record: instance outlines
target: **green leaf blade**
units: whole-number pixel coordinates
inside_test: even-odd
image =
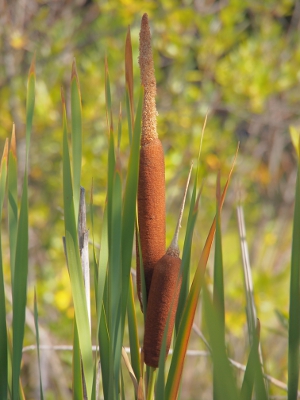
[[[90,334],[86,300],[79,250],[76,221],[73,198],[73,191],[71,174],[69,150],[67,138],[67,131],[65,105],[63,97],[63,186],[64,208],[65,235],[67,255],[73,300],[76,320],[81,322],[77,325],[79,342],[81,353],[88,398],[91,398],[93,383],[93,375],[94,377],[93,365],[92,346]]]
[[[140,94],[136,116],[134,130],[127,172],[127,178],[126,182],[123,202],[122,225],[122,297],[122,320],[124,325],[127,303],[129,282],[134,234],[136,215],[136,201],[138,182],[139,160],[139,155],[141,132],[142,105],[143,103],[143,88]]]
[[[0,399],[4,399],[8,398],[8,346],[7,333],[6,314],[5,299],[4,276],[3,269],[2,248],[1,229],[0,232],[0,339],[1,337],[0,344]],[[6,140],[2,157],[1,161],[0,172],[0,222],[2,222],[2,212],[5,193],[7,174],[8,143],[8,140]]]
[[[299,320],[300,310],[300,247],[299,243],[300,233],[300,164],[298,161],[298,167],[295,197],[295,202],[293,226],[292,249],[290,283],[290,295],[289,318],[288,354],[288,400],[291,400],[297,398],[299,375],[299,355],[300,333],[300,324]]]
[[[17,168],[16,137],[15,134],[15,125],[13,125],[12,134],[10,144],[9,156],[8,163],[8,217],[9,237],[10,259],[12,291],[14,287],[14,276],[15,264],[16,246],[18,223],[18,200],[17,187],[18,185]]]
[[[72,66],[71,85],[71,117],[72,129],[71,133],[72,151],[72,163],[73,181],[73,185],[74,205],[76,225],[77,225],[79,209],[80,189],[81,171],[82,149],[82,115],[81,98],[79,81],[76,66],[75,59]]]
[[[238,399],[238,393],[236,383],[233,374],[232,368],[227,357],[222,329],[222,322],[220,318],[220,314],[214,306],[205,284],[203,286],[204,317],[207,324],[212,352],[213,365],[214,369],[214,399],[219,400],[223,399],[230,400],[234,400]]]
[[[27,297],[28,256],[28,184],[27,169],[26,169],[24,178],[18,227],[16,249],[16,255],[15,276],[13,296],[13,364],[12,362],[13,377],[12,392],[13,398],[19,398],[19,380],[21,365],[25,320],[25,313]]]
[[[40,346],[39,334],[38,315],[37,299],[36,295],[36,291],[35,289],[34,296],[34,318],[36,337],[37,350],[38,360],[39,377],[40,393],[40,399],[42,400],[44,399],[43,395],[42,376],[40,358],[40,350],[39,346]]]

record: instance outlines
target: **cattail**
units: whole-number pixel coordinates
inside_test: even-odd
[[[180,272],[181,264],[181,259],[179,258],[178,235],[182,217],[186,196],[192,168],[191,166],[178,221],[173,239],[170,246],[163,257],[155,264],[148,300],[145,326],[144,343],[144,360],[147,365],[156,368],[158,367],[161,347],[164,333],[168,319],[170,313],[166,343],[166,355],[168,354],[170,346],[175,319],[182,279]]]
[[[139,54],[139,62],[141,74],[141,82],[144,87],[144,98],[142,118],[142,130],[140,156],[138,191],[138,219],[141,248],[145,277],[146,291],[148,296],[150,288],[154,265],[162,257],[165,251],[165,172],[163,148],[158,136],[156,128],[156,117],[157,113],[155,100],[156,90],[156,82],[154,72],[154,68],[151,45],[151,37],[147,14],[144,14],[141,22]],[[137,250],[137,286],[138,296],[142,307],[141,283],[140,270],[140,255]]]

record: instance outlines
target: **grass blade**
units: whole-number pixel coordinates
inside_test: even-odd
[[[214,269],[214,277],[213,300],[214,308],[218,311],[220,315],[221,329],[221,336],[225,338],[225,309],[224,288],[223,265],[222,244],[221,229],[220,206],[220,174],[218,174],[217,185],[217,208],[216,223],[215,246]]]
[[[120,306],[122,283],[121,254],[121,233],[122,203],[121,199],[122,195],[122,191],[120,171],[117,170],[115,174],[112,203],[112,217],[109,223],[111,225],[112,237],[110,251],[110,259],[109,278],[111,301],[112,337],[113,349],[115,346],[116,334],[117,334],[120,318],[119,311],[120,313]]]
[[[109,78],[108,65],[107,58],[105,58],[105,88],[106,108],[106,114],[107,120],[108,132],[113,131],[113,127],[112,108],[112,104],[110,86],[110,82]]]
[[[128,302],[127,306],[128,326],[129,334],[130,348],[131,362],[134,373],[138,382],[141,374],[140,371],[140,367],[139,344],[137,326],[136,312],[134,298],[133,284],[132,280],[132,276],[130,276],[129,289]]]
[[[17,182],[17,157],[16,146],[15,125],[13,124],[12,134],[11,138],[9,154],[8,167],[8,215],[9,237],[10,257],[11,279],[12,291],[14,287],[14,273],[15,265],[16,243],[17,236],[18,216],[18,205]]]
[[[256,383],[256,390],[258,398],[264,400],[268,399],[264,383],[264,379],[262,369],[260,362],[259,348],[260,332],[260,323],[258,319],[256,329],[256,330],[248,360],[241,389],[240,400],[251,400],[254,386]]]
[[[125,48],[125,69],[126,91],[126,103],[127,115],[128,125],[129,139],[130,145],[132,138],[132,132],[134,124],[134,111],[133,88],[133,68],[132,51],[131,38],[130,29],[129,25],[126,37]]]
[[[108,323],[111,340],[111,346],[113,357],[114,372],[113,381],[115,388],[115,396],[119,391],[119,378],[122,346],[121,331],[121,303],[122,281],[121,247],[121,242],[122,238],[121,234],[122,230],[122,190],[120,170],[117,166],[114,177],[112,203],[112,219],[108,222],[111,226],[111,240],[109,252],[109,263],[108,278],[109,286],[110,308],[110,320]]]
[[[198,302],[199,296],[203,281],[204,274],[214,235],[216,226],[216,220],[214,219],[204,246],[195,274],[187,300],[184,309],[178,331],[175,344],[166,386],[166,399],[176,399],[178,393],[183,366],[185,356],[196,309]],[[221,208],[222,208],[237,156],[237,151],[222,194],[221,201]],[[196,201],[196,209],[198,205]]]
[[[179,325],[185,304],[188,295],[190,284],[190,263],[192,240],[195,225],[197,217],[197,213],[198,212],[194,213],[197,194],[197,189],[199,174],[200,163],[200,159],[202,147],[202,143],[206,126],[207,120],[207,115],[206,115],[202,129],[200,144],[198,153],[197,166],[194,185],[190,205],[187,226],[182,256],[182,265],[181,269],[182,277],[182,282],[176,315],[175,326],[175,332],[178,332]],[[197,197],[199,198],[202,191],[202,186]]]
[[[292,400],[297,398],[299,374],[299,353],[300,331],[299,317],[300,313],[300,248],[299,244],[300,232],[300,163],[298,158],[298,166],[296,186],[293,226],[292,247],[291,263],[290,286],[289,326],[288,347],[288,400]],[[298,147],[300,148],[300,141],[299,139]]]
[[[221,229],[220,206],[220,173],[218,173],[216,191],[217,206],[216,219],[215,247],[214,268],[214,276],[213,299],[213,305],[215,313],[218,318],[218,328],[219,330],[218,335],[219,341],[222,341],[223,348],[225,348],[225,311],[224,288],[223,266],[222,245]],[[214,361],[213,366],[213,399],[219,399],[218,392],[218,381],[219,381],[217,364]]]
[[[182,256],[182,265],[181,269],[182,277],[182,283],[179,298],[176,316],[175,324],[175,328],[176,332],[177,332],[188,294],[189,290],[190,263],[193,232],[197,218],[197,213],[198,207],[195,207],[196,200],[197,184],[197,178],[195,180],[190,206],[185,237]]]
[[[25,323],[25,312],[27,296],[28,255],[28,164],[30,140],[35,98],[35,60],[33,59],[29,72],[28,81],[26,109],[26,155],[25,170],[18,225],[17,236],[15,265],[13,299],[13,342],[12,379],[12,395],[14,399],[19,399],[19,381],[21,365],[23,340]]]
[[[96,310],[98,310],[98,281],[99,273],[98,268],[99,270],[99,265],[96,253],[96,249],[94,237],[94,214],[93,193],[93,179],[92,182],[91,188],[90,205],[90,218],[91,226],[92,244],[93,262],[94,282],[94,286],[96,301]]]
[[[82,400],[84,399],[83,394],[83,389],[84,383],[83,385],[82,366],[80,352],[79,340],[78,335],[78,330],[76,321],[76,317],[74,317],[73,334],[73,349],[72,372],[72,381],[73,399],[76,400]]]
[[[28,184],[27,169],[26,169],[24,178],[22,195],[20,209],[16,248],[16,261],[15,276],[13,296],[13,378],[13,386],[12,388],[13,398],[18,399],[19,381],[22,353],[22,349],[24,333],[25,316],[25,312],[27,297],[27,286],[28,264]]]
[[[111,226],[110,222],[112,221],[112,210],[113,192],[114,178],[116,161],[115,152],[114,140],[113,131],[110,131],[109,138],[108,162],[108,166],[107,187],[107,217],[109,222],[108,225],[108,244],[110,249],[111,243]]]
[[[73,193],[68,142],[67,137],[66,112],[64,97],[62,94],[63,110],[63,185],[64,207],[65,237],[70,279],[76,319],[81,323],[77,325],[79,342],[81,353],[88,398],[91,398],[93,383],[93,365],[92,348],[89,325],[86,300],[84,287],[78,241],[75,214],[73,198]]]
[[[34,295],[34,317],[36,336],[37,351],[38,359],[39,378],[40,388],[40,399],[43,400],[43,396],[42,377],[41,369],[40,356],[40,345],[39,336],[38,317],[37,299],[36,294],[36,290],[35,288]]]
[[[1,337],[0,344],[0,399],[4,399],[8,398],[8,350],[7,331],[6,318],[5,295],[4,280],[3,269],[2,248],[1,229],[0,232],[0,339]],[[3,153],[1,161],[0,172],[0,224],[2,221],[2,214],[6,183],[7,175],[8,147],[8,138],[6,140]]]
[[[30,141],[32,128],[32,123],[34,110],[35,100],[35,54],[34,56],[29,70],[28,83],[27,89],[26,112],[26,163],[28,166],[28,161],[30,145]]]
[[[72,161],[73,183],[73,188],[74,204],[76,227],[77,225],[79,209],[80,189],[81,171],[82,149],[82,117],[81,98],[79,81],[77,72],[76,67],[76,63],[74,59],[72,67],[71,82],[71,115],[72,129],[71,133],[72,153]]]
[[[243,208],[240,204],[237,208],[237,212],[239,232],[241,247],[243,263],[244,281],[245,290],[246,294],[246,302],[247,324],[248,326],[249,342],[251,346],[256,335],[255,329],[256,323],[256,310],[254,298],[252,277],[249,256],[248,248],[246,238],[246,231]]]
[[[110,390],[111,361],[110,350],[110,339],[108,329],[107,321],[104,306],[102,306],[101,321],[99,327],[99,338],[100,356],[101,368],[103,388],[104,398],[106,400],[110,400],[109,394]]]
[[[129,160],[127,178],[125,188],[123,204],[122,223],[122,307],[123,305],[122,314],[122,326],[124,327],[128,296],[128,292],[133,244],[135,223],[136,219],[136,201],[138,181],[139,159],[139,154],[141,131],[141,121],[143,97],[143,90],[141,90],[135,121],[134,131]]]
[[[99,257],[98,280],[97,287],[97,295],[96,293],[97,301],[97,321],[98,321],[97,325],[99,330],[100,321],[101,321],[102,304],[104,293],[106,278],[107,273],[108,257],[108,232],[107,211],[107,207],[105,207],[104,212],[102,225],[101,244],[100,252]]]
[[[223,400],[221,399],[234,400],[238,399],[238,393],[235,380],[233,375],[233,371],[226,354],[224,339],[222,328],[223,323],[220,318],[220,314],[214,306],[205,284],[204,283],[203,288],[204,318],[207,324],[212,352],[214,371],[214,399]]]

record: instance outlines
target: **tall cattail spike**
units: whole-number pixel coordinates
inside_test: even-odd
[[[144,98],[142,124],[142,133],[141,144],[144,145],[150,142],[154,139],[158,137],[156,126],[156,117],[157,115],[155,98],[156,94],[156,84],[151,42],[151,34],[148,19],[148,15],[145,13],[142,18],[139,39],[140,37],[139,54],[139,63],[141,74],[141,82],[144,87]]]
[[[181,224],[187,193],[192,171],[193,166],[192,162],[190,169],[186,185],[183,199],[177,224],[173,238],[171,243],[166,253],[173,256],[179,257],[180,252],[178,244],[179,230],[181,228]]]

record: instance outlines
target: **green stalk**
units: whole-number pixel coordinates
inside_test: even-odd
[[[14,278],[13,297],[13,348],[12,371],[12,396],[14,400],[20,399],[20,379],[22,352],[25,324],[25,313],[27,297],[28,254],[28,165],[30,140],[35,99],[35,60],[33,59],[29,72],[28,80],[26,110],[26,152],[25,169],[19,217],[17,231],[16,252]]]
[[[291,265],[290,286],[290,296],[289,319],[288,355],[288,400],[293,400],[297,398],[299,375],[299,354],[300,332],[300,325],[299,321],[300,309],[300,272],[299,268],[300,264],[300,247],[299,243],[300,233],[300,163],[298,159],[298,167],[296,187],[293,228],[292,249]],[[299,141],[299,148],[300,146],[300,139]]]
[[[3,266],[2,251],[2,247],[1,230],[0,232],[0,361],[1,359],[0,368],[0,399],[6,399],[8,396],[8,349],[7,330],[6,317],[5,296],[4,279]],[[0,223],[2,220],[2,211],[5,193],[5,189],[7,177],[7,168],[8,146],[8,139],[6,139],[3,155],[1,160],[0,173]]]
[[[149,378],[147,394],[147,400],[154,400],[154,392],[156,376],[157,369],[152,367],[150,367],[150,371]]]

